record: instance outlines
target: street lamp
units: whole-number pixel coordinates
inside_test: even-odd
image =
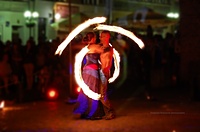
[[[26,17],[26,25],[29,29],[29,36],[31,36],[31,30],[35,25],[36,24],[35,19],[39,17],[39,16],[38,12],[34,11],[34,12],[29,11],[25,11],[24,14],[25,19]]]
[[[179,18],[179,13],[177,13],[169,12],[167,15],[167,17],[171,18],[175,18],[175,19]]]

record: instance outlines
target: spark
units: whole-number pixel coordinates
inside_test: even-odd
[[[97,25],[94,29],[95,30],[106,30],[110,31],[117,32],[124,35],[128,37],[137,43],[140,48],[143,49],[144,47],[144,43],[140,40],[142,39],[137,38],[132,32],[125,29],[121,27],[115,26],[106,25],[102,24]]]
[[[55,53],[56,54],[57,54],[61,55],[63,51],[74,37],[77,35],[83,30],[91,25],[96,24],[102,23],[106,21],[106,18],[104,17],[96,17],[92,19],[89,19],[76,27],[71,33],[70,31],[70,33],[67,37],[58,47]]]

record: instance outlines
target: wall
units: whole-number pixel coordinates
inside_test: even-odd
[[[3,42],[6,42],[8,40],[12,40],[12,26],[16,26],[20,27],[19,29],[20,33],[21,34],[19,34],[22,39],[23,43],[26,41],[24,37],[26,37],[27,34],[25,33],[27,29],[25,29],[24,25],[25,20],[23,16],[23,12],[26,10],[27,6],[27,2],[21,2],[1,1],[0,4],[0,24],[1,30],[0,30],[2,38],[1,36],[1,38]]]
[[[12,41],[12,30],[13,32],[12,28],[13,26],[20,27],[21,29],[19,33],[20,37],[24,40],[22,40],[23,42],[23,44],[26,40],[22,38],[27,38],[27,34],[23,33],[28,29],[25,29],[25,21],[23,16],[21,12],[13,12],[5,11],[1,11],[0,13],[0,17],[1,19],[0,24],[2,28],[1,37],[2,35],[2,41],[5,42],[8,40]]]
[[[52,39],[56,38],[57,35],[54,28],[50,27],[52,26],[50,25],[53,18],[53,12],[54,2],[43,1],[39,0],[35,0],[35,10],[38,11],[39,15],[39,17],[46,18],[47,22],[46,20],[46,35],[47,39]]]

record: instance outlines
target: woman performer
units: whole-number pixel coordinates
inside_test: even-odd
[[[99,93],[100,81],[100,77],[99,70],[100,66],[99,62],[100,58],[100,54],[104,51],[103,47],[99,44],[96,44],[96,35],[94,32],[90,32],[86,34],[86,35],[83,39],[84,44],[86,42],[87,42],[89,51],[86,55],[86,63],[83,68],[82,73],[83,80],[85,83],[90,89],[91,90],[96,93]],[[101,119],[101,117],[105,115],[104,114],[103,108],[100,101],[98,100],[94,100],[85,95],[82,90],[81,90],[78,96],[77,101],[75,105],[75,107],[73,111],[74,114],[79,114],[81,118],[86,119],[93,119],[91,120],[97,119]]]

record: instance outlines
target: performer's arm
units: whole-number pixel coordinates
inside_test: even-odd
[[[105,50],[104,49],[101,45],[95,44],[90,45],[88,46],[89,52],[96,53],[101,53]]]

